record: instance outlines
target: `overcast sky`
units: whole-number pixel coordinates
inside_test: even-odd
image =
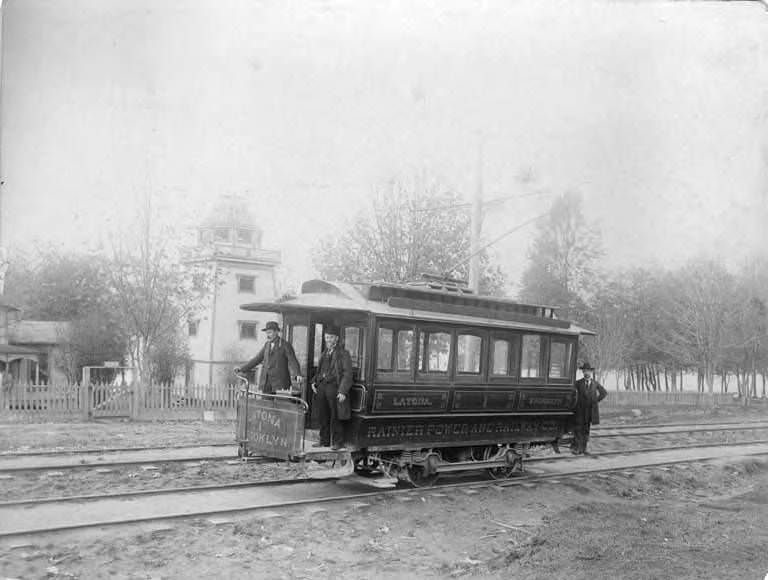
[[[677,264],[701,252],[735,263],[758,245],[762,194],[768,191],[768,12],[758,3],[489,1],[448,0],[400,1],[309,0],[305,1],[5,0],[3,13],[2,116],[3,241],[8,247],[38,239],[73,247],[91,246],[134,211],[135,201],[151,190],[155,205],[181,223],[192,225],[204,216],[217,194],[246,194],[265,233],[264,246],[282,250],[288,278],[311,277],[309,253],[321,234],[347,223],[375,189],[422,174],[470,197],[476,182],[478,144],[482,139],[484,197],[523,195],[541,187],[555,194],[571,188],[582,192],[587,213],[602,230],[609,265]],[[547,208],[552,197],[521,197],[487,212],[483,234],[488,241]],[[513,283],[519,276],[533,229],[528,226],[493,247]],[[533,185],[522,184],[518,176],[529,169],[537,178]]]

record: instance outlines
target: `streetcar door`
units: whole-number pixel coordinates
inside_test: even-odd
[[[308,382],[312,375],[310,352],[311,330],[308,314],[292,314],[284,316],[284,322],[285,330],[284,337],[293,347],[300,366],[300,374],[303,379],[302,386],[301,398],[308,402],[311,398],[308,393],[309,389]]]

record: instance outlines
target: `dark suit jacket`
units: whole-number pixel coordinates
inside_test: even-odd
[[[291,344],[281,338],[265,344],[258,354],[241,367],[241,371],[248,372],[260,364],[264,364],[259,379],[259,389],[266,393],[273,393],[278,389],[289,389],[292,383],[291,378],[300,375],[300,367],[293,348]],[[275,345],[270,349],[271,344]]]
[[[591,384],[587,387],[585,378],[583,378],[576,381],[576,387],[578,395],[574,418],[575,424],[599,424],[599,408],[598,403],[607,396],[607,391],[592,377]]]
[[[349,394],[353,381],[353,370],[351,356],[349,352],[338,344],[329,357],[327,351],[323,353],[316,373],[311,382],[318,385],[323,384],[333,384],[337,386],[338,392],[346,396],[344,402],[337,402],[337,411],[339,420],[348,420],[351,416],[351,404]]]

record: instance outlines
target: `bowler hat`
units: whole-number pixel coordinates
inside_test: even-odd
[[[325,334],[330,334],[336,336],[340,336],[340,331],[339,327],[333,324],[330,324],[325,326],[324,331]]]
[[[277,322],[273,321],[269,321],[266,325],[262,330],[263,331],[271,330],[280,331],[280,328]]]
[[[579,368],[582,370],[595,370],[593,366],[587,361],[584,361],[582,365]]]

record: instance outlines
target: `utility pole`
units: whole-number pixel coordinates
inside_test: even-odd
[[[471,219],[470,252],[469,275],[469,288],[477,294],[479,294],[480,284],[480,241],[482,225],[483,183],[482,177],[483,171],[483,145],[481,140],[478,147],[477,174],[477,182],[472,202]]]
[[[2,203],[4,200],[4,186],[5,184],[2,160],[2,135],[0,135],[0,297],[4,294],[5,277],[8,267],[8,263],[6,251],[4,243],[6,233],[3,226],[4,213]],[[2,54],[3,42],[3,15],[2,6],[0,2],[0,54]],[[3,78],[2,59],[0,56],[0,87],[3,83]],[[2,107],[2,98],[0,95],[0,125],[1,127]]]

